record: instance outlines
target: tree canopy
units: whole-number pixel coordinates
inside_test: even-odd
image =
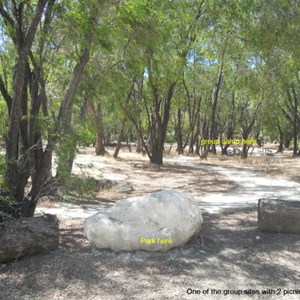
[[[151,163],[162,164],[165,141],[177,141],[177,153],[207,151],[216,152],[216,147],[212,144],[201,149],[202,140],[218,140],[222,148],[222,154],[226,155],[230,145],[222,140],[251,139],[279,142],[278,152],[292,145],[294,158],[299,155],[298,141],[299,137],[300,55],[299,45],[300,35],[300,4],[298,0],[242,1],[194,0],[179,1],[145,0],[86,0],[8,0],[0,2],[0,136],[2,147],[0,158],[1,185],[0,218],[26,216],[32,216],[39,197],[45,192],[52,177],[52,158],[54,153],[58,160],[57,176],[62,182],[70,175],[77,145],[95,143],[96,155],[105,154],[105,144],[116,140],[136,143],[138,150],[147,154]],[[247,157],[249,145],[244,143],[242,157]],[[33,182],[30,191],[24,192],[29,179]]]

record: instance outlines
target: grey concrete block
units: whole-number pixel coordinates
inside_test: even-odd
[[[295,201],[272,199],[259,199],[258,204],[258,226],[261,231],[271,232],[296,233],[300,233],[300,201]]]

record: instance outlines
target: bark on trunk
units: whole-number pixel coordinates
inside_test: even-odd
[[[102,155],[102,156],[106,153],[103,141],[103,127],[102,108],[101,103],[98,103],[97,107],[97,111],[98,112],[94,111],[95,114],[94,117],[96,124],[96,142],[95,149],[96,155]]]
[[[1,91],[4,96],[8,106],[9,116],[9,121],[8,132],[6,142],[6,160],[7,170],[5,176],[7,184],[7,189],[1,191],[1,196],[9,196],[10,202],[0,200],[0,221],[8,217],[21,217],[20,211],[24,203],[25,186],[30,175],[34,178],[40,168],[44,168],[40,164],[41,157],[38,155],[39,149],[39,142],[38,141],[39,133],[34,124],[39,108],[38,84],[36,74],[31,74],[30,67],[28,61],[32,45],[35,38],[36,32],[48,2],[47,0],[39,0],[36,5],[35,12],[26,32],[23,27],[24,9],[24,5],[15,6],[8,15],[0,4],[0,13],[10,25],[11,29],[8,33],[11,37],[15,45],[18,57],[16,63],[13,74],[12,87],[12,97],[9,97],[1,79],[0,85]],[[28,112],[28,90],[30,90],[32,111]],[[45,13],[49,12],[49,5]]]
[[[259,102],[254,112],[251,117],[251,112],[249,108],[249,101],[248,103],[244,104],[242,108],[240,117],[242,136],[243,139],[246,140],[248,139],[251,133],[256,120],[257,113],[261,104],[261,102]],[[241,159],[246,159],[248,155],[248,151],[251,145],[243,144],[241,155]]]
[[[141,138],[137,132],[136,145],[136,151],[137,153],[141,153],[143,151]]]
[[[242,148],[241,157],[242,159],[246,159],[248,156],[248,151],[250,147],[249,145],[245,144],[243,144]],[[250,132],[250,129],[249,131],[245,131],[242,136],[244,140],[247,140],[249,136]]]
[[[154,108],[155,114],[154,118],[155,122],[153,128],[155,128],[154,132],[152,132],[153,141],[152,146],[152,153],[150,158],[150,162],[156,164],[163,164],[163,159],[164,143],[166,138],[167,128],[169,120],[170,114],[171,102],[173,95],[176,83],[172,83],[169,87],[166,95],[164,101],[163,109],[163,113],[161,115],[159,105],[160,107],[160,102],[157,94],[157,89],[152,85],[153,93]]]
[[[0,223],[0,263],[4,263],[15,260],[19,258],[41,252],[57,250],[59,243],[59,229],[58,220],[55,215],[45,215],[40,217],[29,218],[24,220],[11,220]]]
[[[71,176],[72,167],[75,156],[76,148],[76,141],[74,141],[72,125],[71,124],[72,119],[73,103],[72,101],[76,93],[78,87],[85,67],[89,60],[89,50],[85,48],[79,60],[74,69],[72,78],[68,86],[62,103],[60,109],[57,121],[55,125],[55,131],[61,134],[62,139],[61,143],[61,147],[64,147],[64,139],[70,144],[66,146],[67,150],[61,157],[59,157],[57,170],[58,170],[57,176],[60,180],[64,181],[63,177]],[[72,143],[75,142],[75,145]]]
[[[283,133],[281,128],[279,124],[278,124],[277,128],[278,126],[279,136],[280,136],[279,139],[279,144],[278,148],[277,153],[282,153],[283,151],[284,146],[284,142]]]
[[[102,133],[99,129],[98,127],[96,130],[96,135],[95,152],[97,156],[103,155],[102,156],[106,153],[105,148],[103,142]]]
[[[182,126],[182,115],[180,107],[177,112],[177,124],[175,126],[175,132],[177,144],[177,152],[180,156],[181,153],[182,155],[184,151],[183,147],[183,143]]]
[[[220,65],[217,80],[212,92],[212,106],[211,117],[210,138],[212,140],[216,140],[216,135],[217,137],[216,130],[216,120],[215,122],[217,111],[217,106],[221,89],[223,74],[225,53],[227,48],[227,40],[226,38],[224,48],[221,54],[220,61]],[[216,154],[216,148],[213,144],[211,148],[212,152],[212,153]]]
[[[148,156],[151,163],[158,164],[163,164],[163,159],[164,143],[166,138],[167,130],[170,114],[171,102],[177,81],[170,84],[164,96],[160,96],[157,83],[153,77],[154,73],[152,66],[151,59],[148,59],[148,63],[149,83],[152,94],[151,101],[150,105],[147,100],[146,102],[144,97],[141,99],[143,102],[147,116],[148,142],[145,141],[144,136],[144,132],[141,120],[137,119],[136,115],[131,111],[122,106],[122,108],[128,118],[134,125],[140,137],[142,145]],[[127,99],[129,101],[133,98],[134,100],[133,86],[128,94]]]
[[[161,165],[159,164],[163,164],[163,150],[161,146],[162,145],[158,145],[154,147],[156,148],[154,150],[153,148],[152,154],[150,160],[151,163]]]
[[[228,149],[231,145],[230,144],[226,144],[223,148],[223,144],[221,142],[220,146],[221,144],[222,154],[223,155],[228,155]]]
[[[293,86],[292,85],[292,90],[294,99],[294,103],[293,122],[293,157],[296,157],[298,154],[298,99],[296,93],[296,92]]]
[[[114,153],[113,157],[116,159],[118,156],[120,149],[122,145],[121,142],[122,144],[122,140],[124,136],[124,125],[126,120],[123,120],[121,127],[120,132],[118,137],[117,146]]]

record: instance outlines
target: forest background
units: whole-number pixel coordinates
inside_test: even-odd
[[[95,144],[95,155],[105,155],[105,145],[116,141],[115,158],[122,142],[135,143],[138,151],[147,154],[151,163],[163,164],[164,142],[176,142],[178,154],[216,152],[215,144],[201,149],[201,140],[220,140],[222,155],[227,155],[230,144],[222,144],[222,140],[238,139],[243,140],[255,139],[260,147],[267,141],[278,141],[278,152],[291,147],[295,158],[299,155],[298,142],[299,137],[300,53],[300,3],[296,0],[244,0],[238,1],[200,0],[151,0],[96,1],[70,0],[14,0],[0,2],[0,138],[2,143],[0,161],[1,184],[0,199],[0,219],[27,217],[33,216],[39,198],[48,192],[53,181],[52,172],[53,157],[57,158],[57,171],[56,178],[62,185],[70,178],[77,145]],[[243,144],[241,156],[246,159],[250,145]],[[29,179],[32,185],[27,190]]]

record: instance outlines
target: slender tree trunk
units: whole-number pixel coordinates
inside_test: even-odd
[[[64,177],[65,178],[71,175],[71,173],[76,151],[76,140],[73,134],[72,122],[73,100],[80,82],[85,67],[89,60],[89,50],[85,48],[82,53],[73,71],[73,75],[71,80],[68,86],[61,106],[56,124],[55,131],[60,133],[61,137],[59,148],[60,148],[59,152],[61,156],[58,161],[57,171],[57,175],[56,175],[58,179],[64,181]]]
[[[197,120],[197,125],[196,140],[196,147],[195,152],[198,156],[200,153],[200,137],[199,139],[200,132],[200,115],[198,115]]]
[[[96,128],[96,135],[95,150],[95,154],[98,156],[102,156],[104,155],[106,151],[105,150],[104,143],[103,145],[102,131],[98,128]]]
[[[6,185],[5,190],[1,190],[0,211],[0,220],[10,217],[20,218],[24,202],[25,186],[32,172],[31,168],[31,163],[32,153],[35,152],[35,145],[30,144],[28,128],[28,86],[30,74],[30,68],[28,63],[29,53],[36,35],[37,29],[48,1],[46,0],[39,0],[36,5],[29,25],[25,31],[23,25],[24,5],[16,5],[16,3],[11,4],[12,9],[8,14],[0,2],[0,13],[6,24],[10,28],[7,32],[11,37],[15,45],[17,56],[16,64],[13,72],[12,89],[12,97],[10,97],[5,89],[2,79],[0,81],[0,87],[2,94],[8,105],[9,118],[8,131],[6,138],[6,170],[5,179]],[[28,217],[25,211],[24,217]],[[33,136],[35,133],[30,132]]]
[[[284,152],[283,151],[284,143],[283,133],[281,128],[279,124],[278,124],[277,128],[278,126],[279,136],[279,144],[277,152],[280,153]]]
[[[296,157],[298,154],[298,101],[295,89],[292,85],[292,89],[294,101],[293,122],[293,157]]]
[[[137,153],[141,153],[142,151],[142,143],[141,138],[137,132],[136,143],[136,151]]]
[[[181,119],[182,119],[181,109],[179,108],[177,111],[177,123],[175,127],[175,132],[177,144],[177,153],[180,154],[178,155],[183,154],[184,150],[183,149],[183,145],[182,128],[182,123]]]
[[[144,133],[142,129],[141,120],[137,119],[136,115],[132,112],[127,109],[123,105],[122,108],[128,118],[134,125],[138,133],[142,143],[142,145],[146,152],[149,158],[151,163],[156,164],[163,164],[163,157],[164,145],[166,138],[167,130],[170,114],[171,102],[175,88],[176,82],[171,83],[168,88],[166,92],[165,96],[159,96],[157,82],[154,82],[153,77],[153,72],[150,59],[148,59],[148,64],[149,84],[152,92],[151,103],[150,105],[146,102],[144,98],[141,99],[143,102],[147,116],[148,128],[148,135],[149,139],[147,143],[144,139]],[[134,86],[132,85],[127,97],[128,101],[132,100],[136,100],[132,91]]]
[[[245,144],[243,144],[242,149],[241,157],[242,159],[246,159],[248,156],[248,152],[249,146],[248,146]]]
[[[159,104],[158,95],[154,96],[155,117],[155,124],[154,129],[155,127],[154,137],[153,135],[154,141],[152,150],[152,154],[150,158],[150,162],[156,164],[163,164],[163,159],[164,143],[166,138],[167,128],[169,120],[170,114],[171,102],[173,95],[176,83],[173,83],[169,86],[166,97],[164,100],[164,105],[163,114],[162,118],[159,111]]]
[[[114,152],[113,156],[115,159],[118,158],[119,152],[121,148],[122,144],[123,134],[124,132],[123,127],[120,131],[118,139],[116,148]]]
[[[103,155],[106,153],[103,141],[103,125],[102,110],[101,103],[98,103],[97,108],[97,112],[95,112],[96,130],[96,138],[95,151],[96,155]]]
[[[189,153],[194,153],[194,148],[197,138],[198,140],[199,129],[195,128],[199,118],[201,102],[201,97],[196,97],[196,94],[195,87],[193,88],[192,97],[185,81],[184,79],[183,82],[183,86],[184,86],[187,98],[188,124],[189,122],[189,132],[186,146],[189,142]],[[196,145],[196,149],[197,151],[197,147]]]
[[[254,113],[253,111],[252,115],[250,114],[251,110],[250,111],[249,102],[243,105],[240,117],[242,129],[241,128],[242,133],[242,137],[245,141],[249,138],[250,134],[251,133],[256,120],[257,113],[261,104],[261,100],[256,107]],[[246,159],[248,155],[248,151],[250,147],[249,145],[245,144],[243,144],[241,156],[242,159]]]
[[[199,139],[198,136],[196,140],[195,154],[199,155],[200,154],[200,150]]]
[[[210,137],[211,140],[216,140],[217,137],[216,132],[216,124],[215,120],[217,111],[217,105],[220,93],[223,75],[224,63],[224,59],[227,46],[227,40],[226,38],[224,49],[221,55],[221,59],[220,66],[216,83],[212,93],[212,105],[211,118]],[[213,144],[211,149],[214,154],[216,154],[216,148],[214,144]]]
[[[114,153],[113,157],[116,158],[117,158],[122,144],[122,140],[124,137],[124,127],[126,120],[125,118],[122,122],[121,128],[119,134],[117,144],[117,146]]]
[[[224,146],[221,144],[220,143],[222,151],[222,155],[228,155],[228,149],[230,146],[231,145],[227,144]]]

